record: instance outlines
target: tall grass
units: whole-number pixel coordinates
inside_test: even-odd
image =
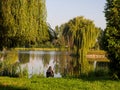
[[[16,60],[18,60],[18,53],[15,51],[8,51],[3,53],[2,52],[1,56],[3,59],[3,61],[0,61],[0,76],[4,76],[17,77],[28,77],[28,70],[26,68],[22,70],[20,66],[20,63]]]
[[[18,56],[16,52],[17,51],[8,52],[10,51],[4,51],[1,56],[2,59],[3,57],[3,61],[0,61],[0,75],[3,76],[16,76],[16,71],[18,64],[15,62],[18,60]]]

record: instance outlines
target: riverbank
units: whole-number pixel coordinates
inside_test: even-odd
[[[45,50],[50,51],[55,50],[53,51],[64,50],[68,50],[65,48],[14,48],[14,50],[30,50],[34,51],[39,50],[43,50],[44,51]]]
[[[83,79],[75,79],[77,78],[72,79],[66,78],[67,79],[63,78],[33,78],[29,79],[25,78],[16,78],[4,77],[0,77],[0,90],[120,90],[120,81],[105,80],[103,79],[104,80],[99,79],[101,80],[89,79],[91,80]]]

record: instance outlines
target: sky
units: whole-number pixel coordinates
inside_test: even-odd
[[[107,0],[46,0],[47,14],[47,22],[50,23],[51,27],[54,29],[56,25],[60,26],[60,25],[65,23],[69,21],[69,20],[74,18],[78,16],[83,16],[87,19],[89,19],[93,21],[96,26],[101,28],[104,29],[105,29],[106,25],[106,21],[104,15],[104,9],[106,1]]]

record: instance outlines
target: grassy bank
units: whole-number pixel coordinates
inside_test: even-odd
[[[45,50],[49,51],[54,50],[58,51],[59,50],[66,50],[66,48],[15,48],[15,50],[34,50],[32,51],[37,50]]]
[[[91,80],[79,79],[72,79],[56,78],[34,78],[30,79],[24,78],[14,78],[4,77],[0,77],[0,90],[120,90],[120,81],[104,80],[97,80],[89,79]]]

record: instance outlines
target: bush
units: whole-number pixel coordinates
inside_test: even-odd
[[[18,71],[18,75],[20,78],[24,78],[22,77],[26,78],[30,77],[29,76],[27,67],[26,67],[22,69],[20,68],[22,67],[19,67]]]
[[[7,76],[14,77],[18,77],[18,76],[17,72],[16,74],[17,68],[19,64],[17,63],[11,65],[10,63],[10,65],[6,65],[6,63],[5,62],[1,62],[0,65],[0,76]]]

